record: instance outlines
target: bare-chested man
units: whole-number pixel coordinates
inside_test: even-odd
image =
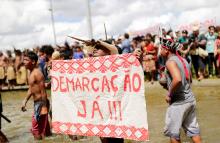
[[[9,142],[7,138],[3,132],[1,130],[1,126],[2,122],[1,121],[3,109],[2,103],[1,92],[1,87],[0,90],[0,115],[1,113],[0,120],[0,143],[5,143]]]
[[[5,78],[6,78],[5,74],[5,70],[7,63],[6,64],[7,60],[7,59],[5,55],[0,51],[0,90],[5,83]]]
[[[4,86],[5,80],[5,68],[7,64],[6,63],[7,59],[1,51],[0,52],[0,93],[2,89],[3,84]],[[8,141],[8,139],[7,138],[1,130],[1,118],[2,118],[0,115],[0,143],[7,143]],[[0,94],[0,114],[2,114],[3,110],[2,104],[1,93]]]
[[[21,110],[24,111],[26,111],[26,105],[31,96],[32,98],[33,96],[34,104],[34,113],[32,117],[32,128],[31,130],[33,135],[35,139],[42,139],[43,137],[51,135],[50,128],[48,120],[48,116],[49,102],[47,99],[47,95],[45,90],[44,81],[44,77],[37,65],[38,57],[34,52],[28,52],[24,57],[24,64],[26,67],[26,68],[30,70],[30,74],[28,80],[29,87],[27,95],[28,96],[24,99],[23,104]]]

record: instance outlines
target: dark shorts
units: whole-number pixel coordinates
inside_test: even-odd
[[[15,84],[16,82],[16,80],[14,79],[10,80],[8,80],[8,83],[11,84]]]
[[[6,82],[4,82],[5,80],[4,79],[0,79],[0,85],[2,85]]]
[[[101,138],[101,142],[104,143],[124,143],[124,139],[122,138]]]

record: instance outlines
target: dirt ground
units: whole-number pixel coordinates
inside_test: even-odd
[[[204,80],[200,82],[196,81],[193,81],[193,91],[195,94],[197,102],[197,115],[199,123],[201,130],[201,135],[204,143],[219,143],[220,137],[220,124],[219,126],[220,118],[220,79],[210,79],[208,80]],[[9,92],[3,92],[2,95],[4,115],[5,115],[13,121],[9,125],[6,121],[2,121],[3,131],[7,136],[11,143],[30,143],[34,142],[32,135],[29,130],[31,126],[31,117],[33,109],[32,102],[28,102],[28,111],[24,113],[20,111],[20,107],[22,103],[22,101],[26,95],[26,91],[13,91]],[[164,120],[166,111],[167,105],[164,99],[166,92],[158,83],[150,84],[152,83],[146,83],[146,100],[147,106],[148,122],[150,135],[150,139],[149,143],[164,143],[169,142],[169,139],[163,135]],[[56,143],[71,142],[68,136],[62,135],[54,135],[40,142],[45,143]],[[86,137],[74,142],[87,143],[100,143],[99,137]],[[191,142],[190,138],[186,137],[183,131],[181,135],[183,143],[189,143]],[[136,141],[126,140],[126,143],[136,143]]]

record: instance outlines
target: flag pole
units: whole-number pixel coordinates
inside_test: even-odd
[[[93,33],[92,24],[91,14],[90,1],[88,0],[86,0],[87,10],[87,16],[88,30],[88,34],[90,39],[94,38],[93,37]]]
[[[105,35],[105,39],[108,40],[107,37],[107,32],[106,27],[104,22],[104,24]]]
[[[57,45],[56,36],[55,26],[54,21],[53,8],[53,2],[54,1],[50,0],[50,7],[49,11],[51,12],[51,19],[53,32],[54,40],[54,45]]]

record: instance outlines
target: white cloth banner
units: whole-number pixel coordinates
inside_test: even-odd
[[[88,58],[80,60],[67,60],[53,61],[51,74],[52,84],[51,90],[52,96],[52,124],[54,133],[69,134],[75,135],[92,136],[110,137],[123,138],[142,141],[148,140],[148,128],[146,106],[144,91],[145,91],[144,84],[144,77],[142,68],[138,60],[133,54],[124,54],[122,55],[115,55],[93,58]]]
[[[187,24],[182,24],[178,26],[177,27],[177,28],[179,31],[188,30],[186,31],[191,32],[193,31],[193,27],[198,27],[200,31],[205,32],[209,29],[207,28],[212,25],[213,26],[217,25],[216,24],[216,22],[215,18],[211,18],[213,19],[207,19],[203,21],[195,21],[191,23]]]
[[[202,21],[196,20],[198,21],[194,21],[190,23],[185,23],[177,25],[172,26],[172,29],[170,25],[159,23],[147,28],[136,31],[132,31],[128,33],[134,37],[135,36],[147,35],[145,34],[149,33],[158,35],[161,29],[161,28],[165,28],[166,30],[173,29],[175,30],[173,31],[180,31],[180,32],[184,30],[187,30],[188,32],[192,32],[193,27],[195,26],[199,27],[200,31],[205,32],[207,31],[209,26],[214,25],[214,27],[217,23],[216,22],[216,18],[212,18],[210,19],[206,19]]]

